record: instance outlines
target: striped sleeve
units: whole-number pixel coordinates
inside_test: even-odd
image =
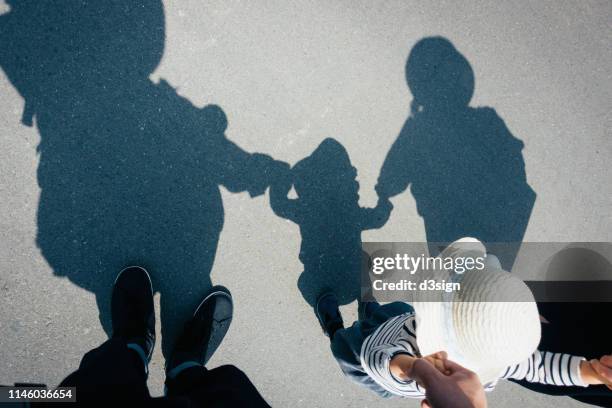
[[[418,358],[418,350],[415,337],[416,321],[413,314],[404,314],[393,318],[384,323],[373,333],[365,339],[361,351],[361,363],[366,373],[380,385],[392,394],[404,397],[424,398],[424,390],[413,380],[403,381],[392,375],[389,366],[391,359],[398,354],[407,354]]]
[[[529,359],[521,363],[507,368],[501,378],[510,379],[525,380],[529,382],[562,386],[576,386],[585,387],[589,385],[583,382],[580,372],[580,363],[584,358],[562,353],[555,353],[544,351],[536,351]]]

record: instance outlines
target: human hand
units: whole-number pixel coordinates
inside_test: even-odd
[[[423,357],[422,358],[430,363],[444,375],[450,375],[451,371],[446,366],[446,361],[448,361],[448,356],[445,351],[442,351]]]
[[[448,359],[442,359],[444,367],[444,374],[426,358],[422,358],[415,361],[412,366],[411,377],[421,386],[426,389],[426,397],[421,403],[421,408],[487,408],[487,403],[483,387],[477,375],[473,372]]]
[[[380,199],[387,200],[388,200],[390,196],[386,191],[387,190],[383,189],[380,183],[377,183],[375,186],[375,190],[378,195]]]
[[[404,381],[412,379],[412,371],[415,361],[420,359],[407,354],[397,354],[391,359],[389,367],[394,376]],[[449,373],[444,364],[444,362],[447,358],[447,352],[441,351],[421,358],[427,361],[442,373],[447,374]]]
[[[379,197],[377,204],[377,208],[387,213],[391,213],[389,212],[393,209],[393,205],[391,202],[388,197]]]
[[[277,178],[287,179],[291,177],[291,166],[287,163],[283,161],[274,160],[271,166],[272,179]]]
[[[274,160],[270,165],[269,169],[269,173],[270,185],[274,188],[275,186],[283,191],[288,192],[290,189],[293,182],[291,168],[289,164],[285,162],[281,161]]]
[[[612,390],[612,355],[605,355],[598,360],[594,359],[589,361],[582,361],[580,367],[581,376],[584,382],[590,385],[604,384],[610,389]]]
[[[250,187],[248,191],[252,198],[264,194],[271,181],[271,169],[275,161],[270,155],[259,153],[255,153],[251,155],[250,162],[250,171],[256,180]]]
[[[388,199],[380,198],[380,196],[377,205],[373,210],[375,210],[372,213],[374,222],[370,224],[370,228],[379,228],[383,226],[388,220],[390,216],[391,211],[393,207],[392,203]]]
[[[252,171],[257,172],[260,176],[260,182],[252,193],[251,195],[254,196],[260,195],[264,193],[266,188],[274,183],[291,184],[291,177],[290,166],[288,163],[276,160],[267,154],[255,153],[252,156]]]

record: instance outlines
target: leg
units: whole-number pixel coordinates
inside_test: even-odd
[[[264,407],[268,406],[244,373],[233,366],[223,366],[209,371],[204,367],[222,341],[229,328],[232,319],[233,309],[232,297],[227,289],[218,286],[213,288],[211,293],[200,303],[192,317],[186,324],[183,332],[176,343],[174,350],[167,366],[167,393],[169,398],[186,398],[193,404],[197,406],[232,406],[240,407],[245,406]]]
[[[320,296],[317,300],[315,306],[315,313],[325,335],[331,339],[332,341],[335,333],[339,330],[344,328],[342,317],[340,313],[337,298],[333,293],[329,292]]]
[[[144,364],[138,353],[128,347],[126,342],[116,338],[111,338],[99,347],[85,354],[78,369],[61,382],[60,387],[76,387],[77,402],[85,405],[103,401],[141,401],[150,398],[146,383],[147,377]]]
[[[366,388],[384,398],[388,398],[393,395],[387,391],[377,383],[366,373],[361,364],[360,357],[360,352],[364,339],[362,327],[360,322],[355,322],[351,327],[338,330],[333,337],[330,344],[332,352],[340,367],[345,376],[355,383]]]
[[[360,357],[361,348],[364,341],[374,330],[388,319],[397,315],[414,311],[412,307],[402,302],[396,302],[382,306],[375,302],[366,302],[360,304],[359,314],[363,316],[364,320],[356,322],[349,328],[344,328],[337,301],[334,294],[328,293],[321,296],[317,302],[315,311],[324,332],[330,339],[330,344],[332,352],[344,374],[352,381],[385,398],[393,396],[366,374],[361,364]]]
[[[168,396],[173,397],[181,396],[186,397],[197,406],[202,407],[228,406],[235,407],[269,407],[245,373],[231,365],[224,365],[211,370],[205,368],[201,366],[194,366],[181,371],[175,378],[167,380]]]
[[[68,376],[60,385],[77,387],[77,403],[91,404],[103,401],[142,401],[150,398],[146,384],[147,368],[155,342],[154,327],[155,327],[152,285],[148,274],[144,269],[137,267],[129,267],[120,272],[114,284],[111,303],[113,332],[111,338],[99,347],[87,353],[83,358],[77,371]]]

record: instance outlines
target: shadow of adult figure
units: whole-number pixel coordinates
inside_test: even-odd
[[[474,73],[468,61],[446,38],[430,37],[419,40],[411,51],[406,64],[406,79],[413,96],[410,115],[385,159],[376,188],[381,197],[393,197],[403,192],[409,185],[419,213],[423,217],[428,243],[450,242],[465,236],[472,236],[486,243],[522,241],[536,196],[526,180],[525,167],[522,155],[523,143],[512,134],[493,108],[468,106],[474,91]],[[496,250],[504,267],[510,271],[519,244],[513,244],[504,251]],[[439,249],[432,244],[432,253],[437,253]]]
[[[224,136],[228,118],[218,106],[195,107],[165,82],[153,83],[149,77],[161,60],[165,42],[164,10],[160,0],[110,1],[70,1],[66,2],[11,0],[9,13],[2,16],[0,22],[0,65],[25,102],[23,124],[37,128],[40,134],[38,180],[41,191],[37,217],[37,245],[57,276],[63,276],[96,295],[102,324],[109,332],[109,289],[118,269],[130,263],[139,263],[151,271],[155,288],[160,292],[163,350],[166,355],[183,320],[210,287],[210,274],[224,217],[219,185],[235,192],[248,191],[253,196],[263,193],[268,183],[269,156],[246,153]]]
[[[359,298],[361,287],[360,283],[361,263],[367,260],[361,249],[361,234],[363,230],[381,228],[388,219],[392,207],[388,200],[380,200],[375,208],[363,208],[359,206],[359,186],[356,168],[352,166],[348,153],[342,144],[332,138],[326,138],[311,155],[301,160],[290,169],[288,165],[283,173],[272,183],[270,191],[270,202],[274,213],[299,225],[302,239],[299,258],[305,267],[298,280],[298,287],[302,295],[309,305],[314,306],[318,297],[327,292],[333,292],[338,300],[339,304],[347,304]],[[288,198],[292,185],[298,198]]]

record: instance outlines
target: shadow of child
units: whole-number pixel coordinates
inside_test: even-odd
[[[287,164],[285,171],[272,182],[270,193],[271,207],[277,215],[299,224],[302,240],[299,258],[305,268],[298,281],[299,290],[306,301],[313,307],[318,296],[326,292],[332,292],[337,296],[339,304],[347,304],[357,299],[360,293],[360,271],[362,259],[361,240],[361,232],[368,229],[374,229],[382,227],[388,219],[392,206],[388,200],[380,200],[375,208],[363,208],[359,206],[359,184],[356,179],[357,171],[352,165],[346,149],[336,139],[326,138],[311,155],[301,160],[290,169]],[[287,198],[293,184],[297,197],[296,199]]]

